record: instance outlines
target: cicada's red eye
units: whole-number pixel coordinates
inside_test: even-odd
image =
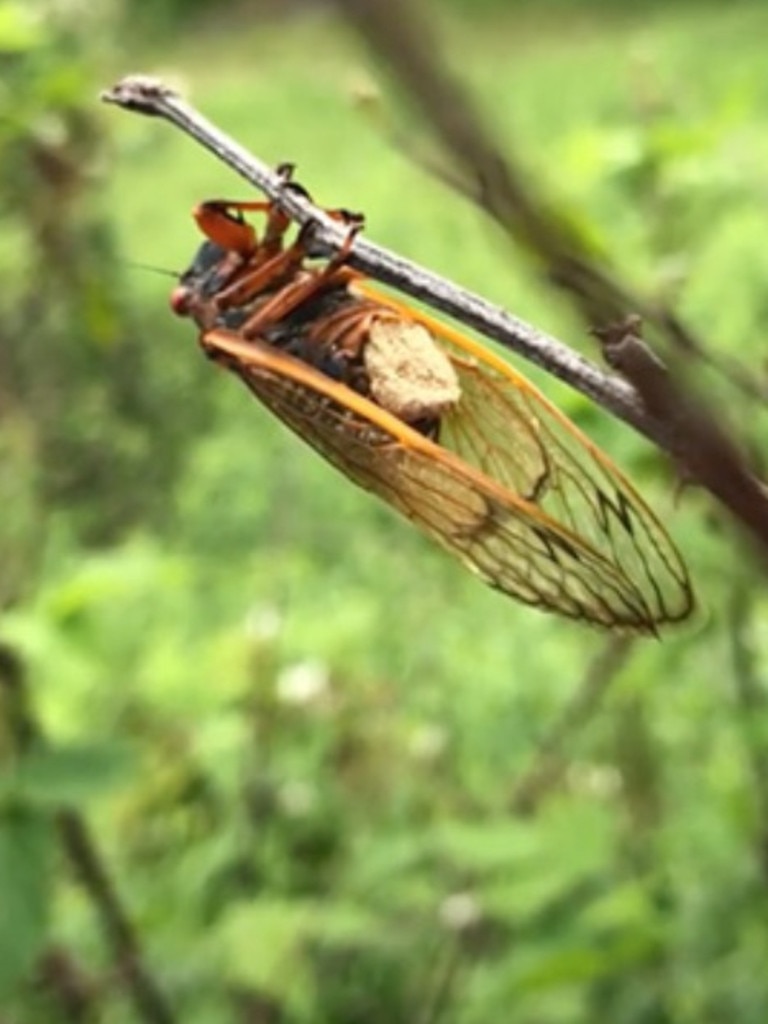
[[[179,285],[171,292],[169,301],[172,311],[179,316],[187,316],[189,311],[190,291],[185,286]]]

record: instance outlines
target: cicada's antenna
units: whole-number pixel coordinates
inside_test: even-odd
[[[178,281],[182,275],[181,272],[171,270],[167,268],[130,260],[119,261],[132,269],[139,269],[148,271],[173,278]]]

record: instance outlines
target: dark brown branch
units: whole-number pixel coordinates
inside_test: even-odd
[[[534,762],[516,782],[509,804],[513,813],[524,815],[534,814],[542,800],[559,785],[568,767],[568,749],[600,709],[605,694],[628,659],[633,649],[633,641],[626,637],[610,637],[588,667],[584,677],[558,718],[538,746]]]
[[[115,963],[139,1018],[147,1024],[176,1024],[176,1017],[146,963],[138,934],[119,898],[113,880],[82,815],[72,810],[61,810],[56,816],[56,822],[67,859],[94,909]],[[23,667],[16,653],[7,646],[0,644],[0,685],[5,691],[12,737],[20,753],[45,744],[41,728],[34,718],[29,702]]]
[[[358,236],[351,250],[349,262],[355,268],[445,312],[523,356],[574,387],[651,439],[675,459],[689,479],[709,489],[764,548],[768,548],[768,493],[752,473],[734,443],[718,444],[713,454],[707,448],[718,434],[713,416],[667,377],[661,413],[648,409],[647,396],[638,391],[634,382],[605,372],[557,340],[537,330],[468,291]],[[312,226],[313,239],[320,253],[338,252],[347,237],[342,227],[305,197],[285,187],[284,178],[227,136],[160,82],[140,76],[128,76],[102,95],[103,100],[143,114],[163,117],[204,146],[283,209],[297,224]],[[626,314],[628,297],[620,289],[608,295],[600,281],[589,306],[602,312],[621,307],[621,316]],[[591,279],[592,271],[567,257],[568,266]],[[372,0],[353,5],[357,11],[379,6]],[[490,195],[498,187],[492,175],[486,183]],[[502,167],[490,154],[488,171]],[[456,98],[456,110],[460,116],[463,104]],[[538,230],[533,213],[531,230]],[[469,134],[466,145],[476,141]]]
[[[742,523],[765,543],[768,537],[764,532],[767,492],[764,485],[752,474],[736,445],[718,425],[716,417],[676,384],[667,370],[641,338],[639,317],[630,317],[621,322],[593,332],[602,342],[606,361],[634,384],[648,411],[658,419],[670,425],[679,442],[677,451],[673,451],[685,475],[703,485],[719,498]]]

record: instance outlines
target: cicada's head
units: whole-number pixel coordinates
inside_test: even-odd
[[[176,315],[191,318],[203,329],[209,329],[223,322],[218,297],[242,267],[242,257],[212,241],[205,241],[198,249],[189,267],[181,275],[178,283],[172,291],[170,298],[171,309]]]

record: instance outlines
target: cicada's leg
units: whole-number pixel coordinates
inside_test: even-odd
[[[254,337],[261,334],[285,318],[318,293],[333,287],[347,284],[358,276],[344,265],[351,249],[354,239],[360,228],[360,224],[353,224],[340,251],[323,268],[308,271],[305,277],[287,285],[275,294],[242,325],[240,332],[244,338]],[[306,253],[305,240],[300,236],[291,248],[284,255],[288,255],[294,248],[303,260]]]
[[[238,252],[245,257],[251,256],[259,248],[259,241],[256,229],[242,217],[242,212],[266,212],[269,218],[271,204],[251,202],[232,202],[225,200],[209,200],[198,205],[193,211],[193,217],[202,233],[210,240],[226,250]]]
[[[290,225],[290,219],[273,201],[210,200],[199,204],[193,212],[193,216],[203,234],[211,241],[228,250],[237,252],[249,259],[259,251],[268,259],[282,250],[284,236]],[[306,190],[292,181],[294,164],[282,163],[276,169],[276,173],[284,186],[306,195]],[[246,212],[260,212],[266,214],[266,225],[261,239],[242,215]]]
[[[382,311],[386,317],[389,313],[373,300],[361,299],[323,316],[309,326],[307,336],[309,342],[325,343],[337,351],[342,351],[353,357],[358,355],[361,347],[367,336],[373,316],[381,317]]]
[[[217,304],[221,310],[243,305],[261,293],[277,286],[300,268],[307,255],[307,234],[300,233],[298,238],[290,247],[270,255],[268,259],[262,261],[263,245],[258,246],[259,259],[254,264],[252,258],[238,278],[220,292],[217,296]],[[327,264],[325,269],[317,275],[318,283],[312,287],[326,287],[329,275],[346,261],[354,235],[345,244],[337,256]],[[354,224],[354,231],[359,230],[356,219],[345,210],[328,210],[328,215]],[[269,208],[270,204],[243,204],[236,208]]]
[[[217,299],[222,309],[242,304],[288,275],[299,266],[308,254],[307,232],[302,231],[294,244],[284,250],[284,238],[292,220],[272,201],[209,200],[198,205],[193,212],[193,216],[203,234],[211,241],[225,249],[239,254],[247,262],[244,271],[230,287],[223,289]],[[343,209],[328,209],[326,215],[352,225],[356,231],[362,226],[362,218]],[[241,216],[246,212],[261,212],[266,214],[267,220],[263,235],[259,237],[254,227]],[[286,164],[277,168],[287,187],[308,197],[306,189],[291,181],[292,165]],[[342,252],[332,262],[329,271],[345,261],[349,246],[345,246]]]
[[[247,263],[237,278],[219,292],[216,297],[217,306],[222,310],[243,305],[260,294],[280,285],[293,275],[301,267],[305,253],[295,244],[263,262],[258,261],[251,269]]]

